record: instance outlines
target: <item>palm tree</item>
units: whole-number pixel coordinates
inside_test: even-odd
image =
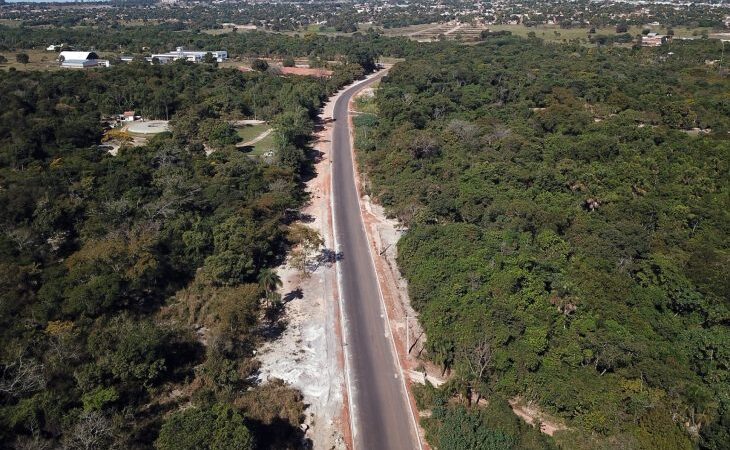
[[[281,279],[277,273],[273,269],[267,268],[262,270],[259,274],[258,279],[259,285],[264,291],[267,302],[270,302],[277,288],[281,287],[283,283]]]

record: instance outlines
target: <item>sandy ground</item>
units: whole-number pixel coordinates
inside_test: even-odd
[[[138,121],[131,122],[124,128],[131,133],[142,134],[147,135],[158,134],[164,132],[169,131],[169,126],[168,121],[162,120],[153,120],[145,121],[142,120]]]
[[[235,127],[239,127],[247,125],[254,125],[265,124],[266,122],[262,120],[254,119],[244,119],[240,120],[237,120],[228,122],[233,126]]]
[[[522,399],[518,397],[510,400],[509,403],[514,413],[523,419],[527,423],[534,426],[536,422],[539,422],[541,432],[548,435],[553,436],[555,432],[567,429],[567,427],[559,421],[552,417],[545,414],[537,407],[528,403],[524,403]]]
[[[113,156],[117,156],[119,150],[122,146],[122,142],[114,141],[107,142],[101,145]],[[139,147],[144,145],[147,143],[148,139],[147,135],[132,135],[132,141],[126,144],[130,147]]]

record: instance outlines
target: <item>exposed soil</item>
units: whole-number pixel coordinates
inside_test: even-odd
[[[559,421],[543,412],[536,406],[529,403],[525,403],[519,398],[515,398],[509,401],[511,407],[514,413],[520,417],[526,422],[531,425],[534,425],[539,422],[541,432],[548,435],[553,436],[555,432],[567,429],[567,427]]]
[[[315,449],[352,449],[349,423],[339,311],[336,274],[333,264],[325,262],[317,267],[308,278],[304,278],[287,263],[276,270],[284,283],[280,291],[285,302],[282,317],[287,326],[280,335],[261,347],[259,357],[261,362],[260,379],[265,380],[273,378],[283,379],[302,391],[305,403],[309,404],[305,425],[307,437],[312,440]],[[301,212],[302,222],[320,232],[325,242],[324,252],[334,247],[330,194],[331,168],[330,164],[332,124],[330,120],[338,93],[323,107],[321,128],[316,135],[316,177],[309,181],[306,188],[311,196],[311,201]]]

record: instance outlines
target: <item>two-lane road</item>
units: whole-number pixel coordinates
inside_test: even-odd
[[[360,209],[353,165],[348,117],[348,105],[354,94],[376,81],[380,77],[375,77],[368,81],[352,87],[345,91],[335,103],[333,116],[335,123],[332,138],[332,166],[333,210],[336,240],[343,258],[339,263],[339,283],[344,319],[346,354],[348,358],[351,397],[350,399],[355,450],[412,450],[420,448],[414,418],[408,402],[399,366],[396,360],[373,262],[371,256]]]

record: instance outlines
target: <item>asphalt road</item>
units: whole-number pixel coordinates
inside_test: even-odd
[[[406,399],[400,371],[397,365],[380,297],[377,278],[369,250],[359,206],[354,174],[348,120],[348,103],[355,93],[375,81],[377,77],[366,83],[351,88],[344,92],[335,103],[333,117],[335,121],[332,139],[332,172],[335,230],[342,258],[339,264],[340,286],[343,305],[346,346],[349,357],[354,429],[355,450],[410,450],[419,448],[413,417]]]

